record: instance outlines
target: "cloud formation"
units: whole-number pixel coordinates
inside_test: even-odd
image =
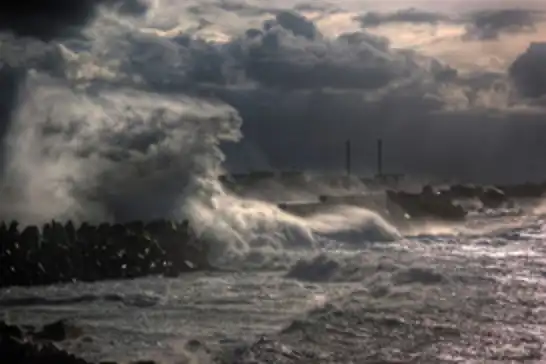
[[[532,43],[526,52],[519,56],[511,66],[509,71],[516,84],[525,96],[536,98],[546,95],[546,42],[542,43]]]
[[[124,14],[141,15],[146,12],[147,4],[141,0],[80,0],[76,1],[68,0],[45,0],[33,3],[5,1],[0,6],[0,30],[9,31],[19,36],[33,37],[47,41],[58,37],[74,35],[94,18],[100,6],[107,6]]]
[[[509,71],[493,69],[468,72],[458,69],[448,56],[438,60],[414,48],[405,48],[379,32],[384,25],[397,26],[400,22],[439,27],[464,15],[398,9],[392,13],[368,12],[367,29],[352,29],[337,35],[326,32],[312,16],[355,18],[355,12],[321,7],[280,10],[262,2],[208,2],[198,3],[158,0],[147,8],[127,2],[105,3],[101,12],[94,2],[80,22],[57,21],[45,38],[34,27],[27,31],[21,24],[4,25],[12,30],[2,35],[0,83],[5,91],[0,103],[1,130],[6,145],[3,184],[21,215],[33,211],[36,216],[89,213],[121,219],[137,217],[135,213],[158,216],[172,210],[188,183],[203,183],[189,177],[197,168],[199,176],[217,171],[223,158],[216,145],[237,139],[242,121],[243,140],[238,144],[221,144],[227,158],[224,165],[236,171],[267,168],[330,171],[342,169],[344,141],[353,140],[355,172],[371,173],[375,165],[375,139],[384,138],[386,171],[431,177],[491,181],[536,179],[546,176],[540,157],[546,150],[538,135],[544,135],[544,84],[541,46],[533,46],[516,60]],[[212,21],[211,11],[242,20],[231,28]],[[488,21],[474,21],[484,29],[496,29],[497,34],[510,27],[488,25]],[[462,39],[467,21],[454,36],[464,52]],[[51,209],[52,199],[64,202]],[[124,17],[124,12],[144,16]],[[79,34],[71,35],[75,23]]]
[[[543,12],[535,9],[515,8],[485,9],[473,10],[467,13],[453,14],[449,15],[443,12],[421,10],[414,8],[408,8],[387,12],[379,12],[371,11],[360,15],[355,18],[363,28],[376,28],[381,26],[397,24],[426,25],[437,26],[443,24],[449,26],[464,26],[464,33],[460,36],[463,41],[487,41],[496,40],[503,34],[534,33],[537,29],[537,24],[546,20]]]
[[[519,118],[533,120],[539,118],[531,112],[526,114],[526,107],[511,88],[508,76],[496,72],[459,76],[456,69],[408,50],[391,49],[388,40],[366,32],[356,32],[330,38],[319,33],[307,20],[292,13],[280,13],[274,21],[267,21],[261,29],[253,29],[221,46],[187,39],[183,42],[177,41],[178,52],[196,57],[191,63],[199,66],[183,72],[185,79],[190,75],[193,84],[207,82],[215,95],[236,108],[243,118],[244,143],[250,143],[258,154],[267,156],[267,165],[279,168],[338,169],[343,165],[341,146],[345,138],[351,137],[360,150],[360,163],[364,166],[374,166],[373,147],[376,137],[388,138],[397,148],[388,152],[391,168],[395,171],[452,177],[501,179],[508,176],[504,167],[492,165],[500,153],[505,154],[503,139],[515,146],[525,139],[511,140],[509,136],[517,126],[510,121]],[[494,138],[490,147],[485,152],[478,140]],[[143,75],[147,81],[161,79],[156,75]],[[288,25],[278,20],[283,16],[291,19]],[[518,172],[527,173],[527,167],[518,167]],[[482,163],[492,166],[485,173]],[[457,141],[451,145],[445,141],[453,138]],[[238,166],[245,165],[240,161],[231,161]],[[134,73],[140,73],[139,68],[131,68]],[[293,153],[303,148],[305,153]],[[527,145],[538,147],[534,142]]]
[[[441,13],[424,11],[413,8],[394,11],[396,12],[389,13],[369,12],[361,16],[357,17],[362,26],[366,28],[371,27],[375,27],[386,24],[395,23],[429,24],[436,24],[440,22],[448,22],[452,20],[449,17]]]
[[[462,37],[466,40],[490,40],[497,39],[502,33],[517,33],[532,32],[536,30],[536,25],[540,20],[544,20],[543,14],[539,13],[535,10],[523,9],[502,9],[498,10],[483,10],[471,14],[468,19],[469,23],[466,28],[466,34]]]

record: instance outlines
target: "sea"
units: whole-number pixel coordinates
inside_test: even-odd
[[[241,250],[220,271],[189,274],[174,278],[152,277],[131,280],[67,284],[27,288],[14,287],[0,290],[0,316],[12,323],[38,325],[61,319],[70,320],[82,334],[59,345],[89,360],[127,362],[136,360],[153,359],[160,363],[513,363],[542,363],[546,354],[546,276],[545,213],[537,208],[517,211],[508,209],[484,210],[470,214],[465,223],[447,226],[431,224],[410,232],[401,232],[368,210],[345,206],[304,219],[290,216],[280,211],[275,224],[245,249]],[[305,228],[311,229],[312,237],[305,235]],[[337,227],[328,231],[323,226]]]

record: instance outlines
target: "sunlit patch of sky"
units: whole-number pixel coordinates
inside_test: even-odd
[[[286,0],[268,1],[263,0],[231,1],[223,1],[224,4],[238,4],[247,11],[234,11],[228,6],[221,6],[221,2],[210,0],[181,2],[176,0],[154,0],[154,5],[144,21],[143,28],[168,36],[189,31],[206,40],[217,42],[224,42],[252,27],[260,27],[263,21],[274,16],[272,11],[276,9],[300,9],[301,14],[314,21],[323,34],[330,37],[335,37],[343,33],[357,31],[361,29],[355,17],[368,11],[384,12],[412,8],[449,14],[459,14],[484,9],[517,8],[528,8],[546,10],[546,1],[538,0],[448,0],[444,1],[430,0],[369,0],[307,1]],[[503,34],[497,40],[483,41],[462,41],[461,37],[465,31],[465,24],[438,23],[434,25],[394,23],[382,25],[366,31],[387,37],[394,48],[410,48],[439,59],[463,70],[477,70],[486,68],[498,71],[503,70],[534,41],[545,41],[546,23],[539,24],[535,33]]]

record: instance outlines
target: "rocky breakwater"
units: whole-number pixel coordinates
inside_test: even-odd
[[[438,191],[443,195],[457,201],[472,200],[480,201],[484,208],[489,208],[510,207],[516,203],[538,203],[543,199],[546,193],[546,182],[541,183],[530,183],[507,185],[495,185],[484,186],[468,184],[457,184]]]
[[[494,186],[459,185],[454,185],[440,191],[439,193],[453,200],[461,201],[462,200],[473,199],[481,202],[482,206],[486,208],[498,208],[509,203],[511,196],[505,192],[502,188]]]
[[[501,203],[505,203],[510,200],[539,200],[543,198],[546,193],[546,182],[540,183],[528,183],[509,185],[487,186],[480,186],[468,184],[466,185],[454,185],[441,192],[448,195],[452,198],[459,199],[477,198],[482,201],[482,202],[486,207],[491,204],[494,207]]]
[[[185,272],[209,269],[207,245],[195,238],[187,222],[176,223],[162,220],[148,223],[134,222],[123,224],[103,224],[96,226],[85,223],[76,228],[70,221],[64,224],[54,221],[41,227],[31,226],[20,228],[16,221],[9,224],[0,223],[0,287],[40,285],[68,282],[134,278],[149,275],[176,276]]]
[[[461,204],[465,201],[470,200],[479,202],[481,207],[488,209],[496,209],[506,207],[513,207],[523,201],[533,204],[539,203],[543,199],[546,192],[546,183],[526,183],[514,185],[487,185],[457,184],[444,188],[435,189],[430,186],[425,186],[420,193],[410,193],[402,191],[387,190],[387,196],[390,202],[402,208],[410,218],[431,218],[443,220],[463,220],[468,213]]]
[[[467,213],[463,207],[455,203],[450,196],[440,192],[436,192],[429,186],[425,186],[420,193],[412,193],[401,191],[387,190],[386,192],[389,204],[393,204],[400,208],[406,214],[408,219],[435,219],[449,221],[465,220]],[[391,206],[388,210],[394,210]]]

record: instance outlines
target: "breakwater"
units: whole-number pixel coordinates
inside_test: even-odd
[[[53,221],[42,226],[21,226],[16,222],[0,223],[0,287],[42,285],[67,282],[133,278],[150,275],[176,276],[182,273],[213,269],[208,262],[209,246],[194,235],[188,223],[163,220],[148,222],[136,221],[127,223],[94,225],[86,223],[76,226],[71,222],[59,222]],[[540,200],[546,190],[546,184],[529,184],[506,186],[457,185],[438,187],[425,186],[420,192],[407,192],[402,189],[391,188],[356,194],[319,195],[312,201],[288,202],[277,203],[278,207],[292,214],[304,217],[312,215],[321,209],[337,205],[354,205],[377,212],[394,225],[402,227],[414,220],[464,221],[468,212],[459,204],[460,200],[473,199],[481,203],[485,208],[497,208],[506,206],[518,199]],[[269,175],[239,177],[236,183],[239,187],[276,177]],[[306,185],[302,175],[286,175],[284,181],[289,188],[294,183]]]
[[[175,276],[182,273],[210,268],[207,259],[207,246],[194,237],[187,222],[162,221],[146,222],[134,222],[123,224],[109,224],[93,225],[84,223],[77,227],[71,221],[64,224],[55,221],[40,226],[28,226],[20,228],[18,222],[0,223],[0,287],[39,285],[66,282],[132,278],[149,275]]]

